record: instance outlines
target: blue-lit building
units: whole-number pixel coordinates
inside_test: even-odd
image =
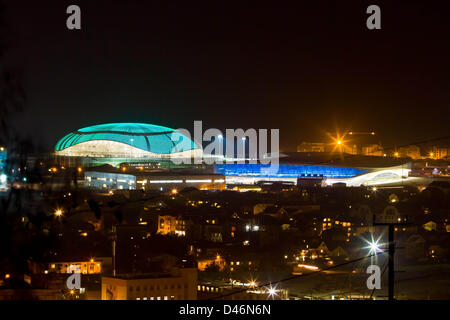
[[[369,172],[365,169],[330,166],[282,164],[278,165],[276,168],[272,169],[270,165],[260,164],[221,164],[215,166],[215,172],[226,176],[245,177],[274,178],[292,178],[296,179],[301,178],[310,179],[325,178],[349,178]]]
[[[0,147],[0,190],[4,190],[6,187],[7,180],[7,176],[5,173],[6,163],[7,157],[7,153],[6,148],[2,147]]]
[[[223,164],[215,164],[214,169],[215,173],[221,174],[225,176],[227,184],[255,184],[261,182],[287,182],[296,184],[301,181],[316,180],[320,180],[322,186],[337,184],[344,184],[348,186],[393,185],[405,182],[407,179],[412,180],[408,177],[410,170],[410,164],[406,163],[377,163],[380,159],[376,161],[369,159],[373,163],[358,164],[347,161],[335,161],[333,165],[327,165],[308,163],[304,163],[290,159],[281,159],[281,163],[277,164],[239,164],[235,163]]]
[[[0,173],[4,172],[6,164],[7,156],[7,152],[5,148],[4,147],[0,147]]]

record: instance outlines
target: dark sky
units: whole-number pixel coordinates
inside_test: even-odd
[[[450,116],[450,22],[448,7],[444,7],[444,1],[297,1],[295,6],[290,2],[198,1],[63,1],[11,1],[4,1],[10,30],[9,61],[20,70],[28,99],[27,109],[17,117],[16,124],[50,149],[64,134],[84,126],[110,122],[143,122],[178,128],[191,128],[194,120],[203,120],[205,127],[228,128],[280,128],[282,150],[293,149],[301,140],[314,140],[336,130],[375,131],[384,145],[401,144],[448,135]],[[80,5],[82,13],[82,31],[69,31],[66,27],[66,7],[71,4]],[[371,31],[366,28],[366,9],[369,4],[379,4],[382,12],[382,30]]]

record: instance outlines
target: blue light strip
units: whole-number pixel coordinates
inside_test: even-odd
[[[325,166],[303,165],[286,165],[280,164],[276,172],[269,171],[270,165],[256,164],[221,164],[214,167],[215,173],[221,174],[227,176],[257,177],[278,178],[309,178],[313,179],[322,178],[348,178],[363,174],[368,172],[368,170],[355,168],[339,167]]]

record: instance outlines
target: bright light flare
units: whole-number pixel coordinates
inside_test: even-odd
[[[269,287],[267,291],[268,294],[270,298],[274,298],[277,294],[277,292],[275,288],[271,287]]]
[[[377,242],[374,242],[370,244],[370,250],[372,253],[376,253],[382,251],[379,246]]]
[[[364,246],[365,249],[369,249],[369,253],[372,254],[377,254],[381,252],[383,252],[383,245],[385,244],[380,243],[380,242],[382,235],[380,235],[378,239],[375,240],[372,234],[371,239],[371,240],[363,240],[368,244],[365,248]]]
[[[338,151],[342,152],[346,144],[346,142],[350,142],[349,141],[345,139],[345,138],[348,133],[341,134],[340,135],[338,131],[334,136],[332,134],[328,133],[327,134],[332,142],[331,144],[333,148],[332,152],[334,152]]]

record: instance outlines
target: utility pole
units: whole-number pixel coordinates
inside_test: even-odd
[[[394,296],[395,289],[394,286],[395,280],[394,259],[395,251],[396,247],[395,244],[394,235],[395,227],[408,225],[406,224],[408,223],[399,221],[400,222],[376,222],[375,215],[373,215],[373,226],[387,226],[388,228],[388,268],[388,299],[391,301],[395,299]]]
[[[113,277],[116,277],[116,238],[117,240],[116,226],[113,226],[112,229],[112,257],[113,273]]]

